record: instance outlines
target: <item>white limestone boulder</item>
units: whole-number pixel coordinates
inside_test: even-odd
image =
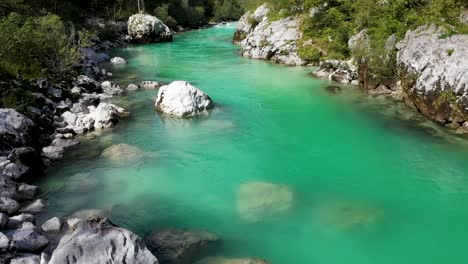
[[[194,116],[202,113],[214,107],[214,103],[208,95],[186,81],[175,81],[168,85],[162,86],[159,90],[155,105],[157,111],[166,114],[183,117],[190,116]]]

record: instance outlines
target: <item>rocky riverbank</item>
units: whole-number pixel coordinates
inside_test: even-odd
[[[76,263],[101,263],[111,260],[118,263],[157,263],[157,259],[146,249],[140,238],[129,231],[114,226],[104,218],[91,220],[70,218],[65,219],[53,218],[38,227],[35,215],[44,211],[46,202],[37,198],[39,191],[38,187],[25,183],[42,175],[44,168],[62,159],[64,152],[80,143],[80,136],[94,130],[100,130],[114,126],[127,112],[122,108],[110,103],[111,98],[122,94],[126,91],[110,80],[113,74],[100,67],[100,63],[109,61],[116,64],[127,63],[123,58],[112,58],[107,54],[111,48],[128,43],[132,38],[128,36],[126,22],[106,22],[95,18],[86,23],[89,27],[108,31],[115,37],[113,41],[101,41],[96,35],[90,38],[90,46],[83,47],[75,67],[82,74],[55,84],[44,78],[30,84],[17,80],[1,84],[3,90],[13,85],[31,93],[35,100],[26,109],[24,114],[9,108],[0,109],[0,231],[0,263],[65,263],[72,254]],[[88,239],[79,253],[72,250],[77,250],[75,240]],[[120,253],[106,255],[106,248],[116,248],[118,244]],[[102,237],[93,237],[90,232],[102,232]],[[141,87],[154,86],[151,82],[142,82]],[[98,247],[85,248],[93,243],[97,243]],[[133,254],[123,254],[123,249]],[[150,30],[142,34],[153,34]],[[166,36],[173,34],[166,31]]]
[[[348,47],[352,54],[359,54],[360,58],[352,57],[348,61],[333,60],[324,60],[319,63],[319,68],[311,74],[316,77],[323,78],[345,84],[362,85],[367,93],[374,96],[389,95],[403,101],[412,108],[440,124],[454,130],[458,133],[468,133],[468,111],[467,98],[468,76],[467,69],[468,53],[467,49],[468,35],[451,33],[449,29],[433,25],[423,25],[414,30],[407,32],[405,37],[399,41],[394,33],[386,41],[384,50],[378,59],[390,69],[395,68],[394,72],[383,75],[375,73],[371,67],[375,59],[368,56],[372,48],[370,44],[371,38],[366,28],[349,38]],[[269,18],[270,9],[268,4],[263,4],[254,11],[248,11],[240,20],[233,40],[242,47],[242,55],[251,58],[269,60],[279,63],[290,65],[303,65],[308,64],[306,58],[301,58],[299,50],[300,45],[313,45],[313,43],[301,41],[301,15],[291,16],[275,20]],[[460,17],[461,23],[466,23],[464,12]],[[315,12],[311,10],[307,16],[314,16]]]
[[[112,74],[101,67],[99,63],[126,64],[126,59],[117,57],[110,59],[108,51],[113,47],[127,43],[137,37],[137,42],[147,41],[160,43],[162,36],[167,42],[169,32],[163,27],[163,36],[157,35],[153,30],[159,23],[153,16],[140,26],[135,26],[139,31],[129,38],[121,28],[121,23],[102,26],[103,21],[92,21],[94,26],[105,28],[116,28],[115,34],[120,35],[115,42],[100,41],[98,37],[92,37],[92,45],[82,49],[81,57],[76,66],[82,74],[56,85],[43,78],[29,87],[44,102],[39,109],[30,108],[32,116],[21,113],[13,109],[0,109],[0,135],[1,139],[0,168],[0,263],[26,263],[31,264],[64,263],[72,261],[74,263],[196,263],[267,263],[263,260],[247,258],[233,259],[221,257],[210,257],[211,249],[219,246],[220,240],[218,236],[206,232],[191,230],[164,229],[156,230],[143,239],[126,229],[116,226],[98,210],[86,210],[67,217],[54,217],[44,222],[37,222],[38,215],[46,209],[47,202],[39,198],[40,192],[37,186],[25,183],[42,175],[44,169],[53,163],[62,160],[66,151],[80,144],[81,136],[94,130],[102,130],[113,126],[123,117],[129,114],[125,109],[111,103],[112,98],[137,89],[157,89],[161,85],[156,81],[143,81],[138,84],[130,84],[126,89],[111,81]],[[210,97],[187,82],[179,81],[160,88],[155,106],[161,113],[183,117],[201,114],[214,107]],[[126,160],[134,156],[143,155],[128,145],[122,145],[112,149],[106,149],[103,154],[107,156],[120,155],[116,161],[121,163],[122,156]]]

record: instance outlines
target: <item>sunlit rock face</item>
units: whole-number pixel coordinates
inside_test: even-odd
[[[185,81],[175,81],[168,85],[162,86],[159,90],[155,105],[157,111],[165,114],[182,117],[193,116],[198,115],[213,108],[214,106],[213,102],[209,96],[205,93],[189,83]]]
[[[128,33],[131,38],[133,42],[149,43],[154,42],[159,42],[172,41],[172,31],[162,21],[155,17],[150,15],[144,14],[135,14],[130,17],[128,21]]]

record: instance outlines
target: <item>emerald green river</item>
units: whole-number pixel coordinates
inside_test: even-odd
[[[117,49],[112,52],[129,60],[127,65],[107,66],[120,86],[147,80],[154,80],[166,83],[176,80],[187,80],[211,96],[216,106],[208,115],[186,119],[163,117],[153,110],[157,90],[134,91],[116,99],[115,103],[128,109],[130,114],[113,129],[88,136],[77,149],[69,152],[64,162],[54,165],[38,183],[49,206],[42,219],[57,215],[65,216],[84,209],[100,209],[115,223],[142,235],[157,229],[170,227],[204,230],[217,234],[222,240],[221,246],[209,254],[214,256],[263,258],[274,264],[413,264],[468,263],[468,145],[466,139],[449,133],[396,101],[367,97],[356,87],[343,86],[327,89],[330,82],[309,77],[310,68],[282,66],[240,57],[238,47],[231,42],[235,24],[176,34],[172,43],[131,46]],[[135,156],[113,161],[102,152],[110,146],[123,143],[136,147],[141,151]]]

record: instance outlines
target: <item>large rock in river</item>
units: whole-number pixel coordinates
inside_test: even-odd
[[[150,15],[144,14],[135,14],[130,17],[128,23],[128,33],[134,42],[157,42],[172,41],[172,31],[162,21],[155,17]]]
[[[126,229],[115,226],[105,218],[96,217],[92,219],[77,222],[60,240],[56,249],[53,252],[49,264],[57,264],[70,263],[83,264],[120,263],[145,264],[157,264],[158,260],[146,247],[141,238]]]
[[[237,209],[242,218],[248,221],[253,222],[261,221],[266,218],[273,217],[284,213],[292,207],[294,197],[294,193],[289,187],[266,182],[249,182],[241,185],[237,194]]]
[[[462,131],[468,131],[468,109],[468,35],[456,34],[451,36],[447,34],[446,29],[432,25],[427,25],[407,32],[405,38],[398,45],[397,63],[400,73],[401,82],[406,102],[417,108],[420,112],[442,124],[446,124],[456,128],[462,126]]]
[[[158,258],[163,263],[191,264],[202,257],[204,252],[207,252],[219,242],[219,238],[215,235],[204,231],[179,230],[175,229],[164,229],[148,234],[144,239],[147,246]]]
[[[267,5],[261,5],[254,13],[248,12],[241,17],[234,37],[234,41],[239,43],[242,47],[242,55],[250,58],[257,59],[271,60],[280,63],[290,65],[305,65],[306,61],[300,58],[298,54],[298,42],[301,37],[301,33],[299,29],[301,20],[297,17],[289,17],[274,21],[270,21],[267,16],[269,11]]]
[[[214,104],[209,96],[186,81],[175,81],[168,85],[162,86],[159,90],[155,105],[156,109],[161,112],[166,114],[178,116],[192,116],[197,115],[205,111],[213,108]]]

